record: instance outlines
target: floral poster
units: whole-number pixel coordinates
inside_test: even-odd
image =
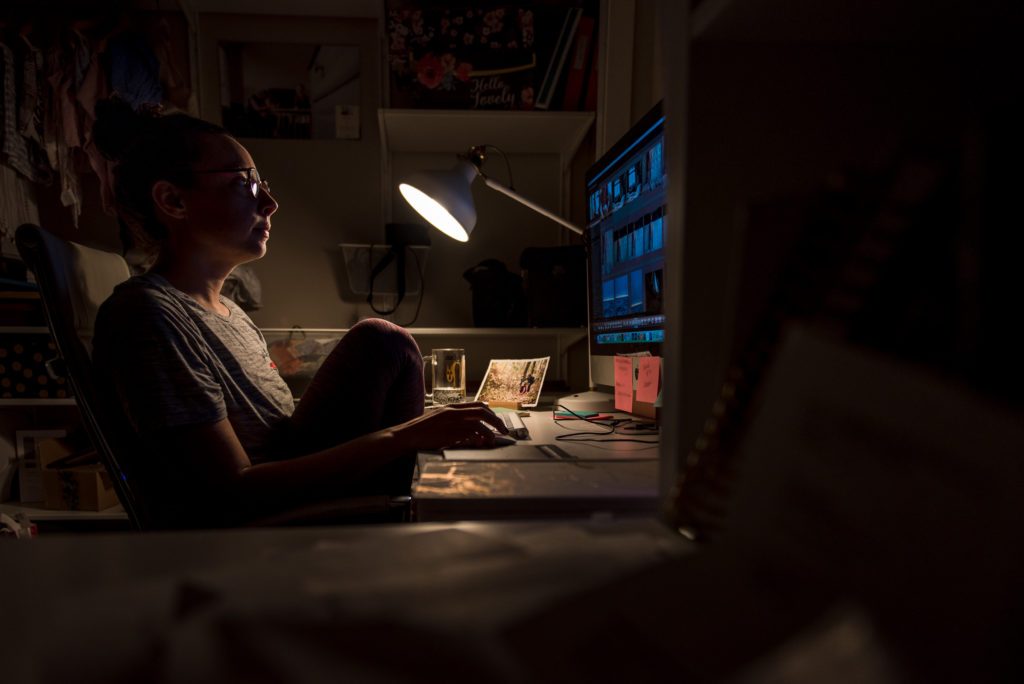
[[[533,108],[536,62],[533,11],[527,8],[507,7],[410,8],[406,2],[388,10],[388,50],[391,81],[391,107],[524,110]]]

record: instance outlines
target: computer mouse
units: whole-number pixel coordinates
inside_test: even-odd
[[[509,435],[499,434],[495,434],[494,439],[494,446],[497,447],[511,445],[517,444],[517,440]]]

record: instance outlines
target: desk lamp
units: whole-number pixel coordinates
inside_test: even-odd
[[[507,156],[501,149],[491,145],[472,146],[466,154],[457,155],[458,160],[453,169],[417,172],[399,185],[399,190],[408,203],[426,220],[445,234],[461,242],[466,242],[475,226],[477,216],[470,187],[477,176],[483,178],[485,184],[582,236],[584,230],[515,192],[511,187],[500,184],[487,176],[482,170],[488,147],[500,153],[505,160],[511,186],[511,172]],[[601,395],[602,408],[611,403],[605,395]]]
[[[488,148],[493,149],[501,154],[509,171],[509,182],[511,186],[511,172],[505,152],[492,145],[472,146],[466,154],[457,155],[458,161],[453,169],[417,172],[399,185],[399,190],[408,203],[425,219],[445,234],[461,242],[467,242],[476,222],[476,213],[470,186],[477,176],[481,177],[486,185],[502,193],[578,234],[583,234],[582,229],[517,193],[510,187],[497,182],[487,176],[482,170]]]

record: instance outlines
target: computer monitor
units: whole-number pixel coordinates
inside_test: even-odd
[[[660,357],[664,339],[665,319],[663,302],[665,253],[666,179],[663,103],[658,103],[588,169],[585,178],[587,216],[585,238],[588,244],[588,329],[591,390],[609,393],[614,387],[614,359],[615,355],[645,352]],[[591,393],[590,398],[599,403],[585,408],[600,410],[600,396]]]

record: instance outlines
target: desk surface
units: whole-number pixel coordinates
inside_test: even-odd
[[[612,428],[604,424],[589,423],[582,420],[554,420],[552,410],[524,410],[519,412],[530,435],[529,440],[520,440],[519,444],[554,444],[574,458],[585,460],[657,460],[659,456],[659,435],[656,430],[644,429],[635,429],[635,425],[651,425],[654,421],[618,412],[607,413],[616,420],[627,420],[634,424],[629,426],[620,425],[613,434]]]
[[[637,430],[621,427],[616,434],[607,434],[610,428],[580,420],[554,420],[552,410],[522,411],[524,423],[530,433],[530,442],[555,444],[581,458],[593,459],[606,457],[656,460],[658,456],[658,432],[647,430]],[[652,424],[651,420],[618,412],[606,413],[616,419],[631,419],[638,424]]]
[[[0,655],[5,681],[30,683],[80,680],[189,682],[236,681],[538,681],[507,633],[569,596],[692,553],[692,545],[651,520],[581,523],[473,523],[236,530],[178,533],[66,535],[0,544],[0,563],[6,580],[0,584]]]
[[[655,515],[659,504],[659,471],[657,434],[649,433],[608,433],[607,429],[580,420],[555,422],[550,411],[532,411],[523,419],[531,438],[519,444],[554,444],[571,458],[566,460],[502,461],[502,447],[491,451],[496,461],[457,461],[457,452],[446,452],[444,456],[433,452],[421,452],[418,461],[418,474],[412,489],[414,518],[419,521],[592,517],[602,515],[618,516]],[[555,440],[559,436],[568,436],[577,441]]]

